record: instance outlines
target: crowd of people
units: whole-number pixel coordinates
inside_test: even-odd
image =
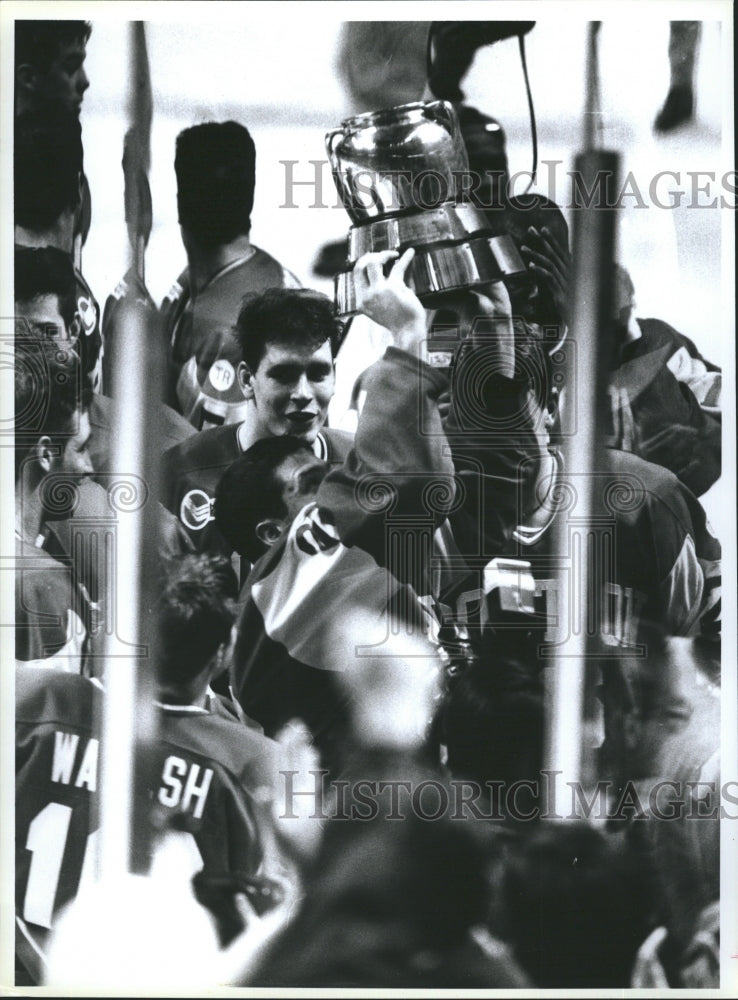
[[[94,969],[109,969],[112,988],[155,933],[163,978],[198,960],[202,984],[271,987],[623,988],[719,986],[720,648],[720,547],[699,500],[721,473],[721,370],[667,322],[637,316],[633,283],[624,266],[613,265],[613,321],[598,333],[608,364],[608,410],[603,465],[592,473],[606,513],[586,607],[596,626],[580,734],[588,767],[566,803],[552,799],[546,747],[556,646],[562,641],[560,524],[577,498],[561,456],[572,387],[562,365],[577,288],[572,283],[568,226],[558,205],[543,197],[507,198],[505,135],[500,123],[456,101],[471,167],[486,179],[475,195],[493,230],[511,235],[527,267],[527,281],[483,285],[485,322],[463,328],[449,362],[435,363],[428,346],[445,310],[420,301],[412,288],[413,248],[364,253],[353,268],[358,318],[340,320],[332,303],[251,241],[256,148],[248,128],[233,121],[198,124],[181,131],[174,150],[179,226],[188,265],[159,307],[130,273],[101,307],[79,264],[89,218],[80,111],[89,82],[83,65],[92,27],[83,21],[15,22],[15,330],[16,986],[56,984],[67,975],[85,976],[87,940],[75,947],[69,928],[96,942]],[[150,827],[159,926],[120,913],[104,943],[89,898],[101,809],[97,759],[105,752],[104,712],[116,558],[115,460],[115,360],[131,302],[166,353],[167,376],[152,424],[161,484],[154,495],[156,536],[143,542],[155,555],[155,751],[134,792]],[[445,32],[437,30],[432,81],[448,90],[440,50]],[[188,918],[211,934],[178,934]]]

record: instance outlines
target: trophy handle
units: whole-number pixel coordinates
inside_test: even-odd
[[[339,172],[338,159],[334,150],[334,141],[337,136],[344,136],[343,128],[337,128],[327,133],[325,137],[325,142],[331,168],[334,176]]]
[[[465,147],[457,113],[451,102],[443,100],[435,102],[430,106],[439,113],[439,118],[444,119],[449,128],[455,144],[460,143],[463,150]]]

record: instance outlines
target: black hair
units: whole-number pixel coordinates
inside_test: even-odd
[[[520,837],[512,847],[501,875],[499,890],[499,910],[501,926],[495,929],[512,944],[515,957],[539,988],[621,988],[628,987],[636,952],[650,930],[647,888],[650,884],[634,853],[621,838],[605,834],[585,822],[572,821],[541,824],[530,836]]]
[[[76,281],[71,257],[58,248],[50,247],[36,248],[16,247],[14,277],[16,303],[27,303],[40,296],[51,295],[58,297],[59,311],[65,324],[67,334],[71,334],[77,308],[76,297]]]
[[[544,709],[542,684],[527,661],[529,650],[521,643],[520,648],[510,639],[506,644],[507,652],[501,652],[489,663],[489,656],[467,667],[449,679],[448,688],[440,704],[434,727],[436,738],[446,746],[449,768],[454,776],[471,779],[482,785],[488,781],[501,781],[508,785],[520,780],[538,779],[543,760]]]
[[[175,164],[179,221],[203,247],[212,248],[228,242],[240,235],[250,233],[255,181],[255,148],[253,140],[247,128],[233,121],[221,123],[210,122],[188,128],[179,134],[176,141]]]
[[[89,384],[82,371],[79,356],[72,348],[54,341],[30,337],[17,337],[15,344],[15,473],[17,481],[24,460],[40,437],[49,436],[54,442],[76,433],[78,415],[89,407],[91,392]]]
[[[238,582],[229,559],[224,556],[200,553],[185,555],[169,563],[167,577],[157,606],[161,638],[157,660],[159,682],[167,686],[185,684],[201,673],[212,659],[220,646],[229,642],[231,630],[235,617],[235,604],[238,594]]]
[[[64,210],[76,210],[80,199],[80,180],[83,170],[83,151],[79,119],[71,112],[46,109],[23,113],[15,120],[14,176],[15,224],[34,231],[42,231],[53,225]]]
[[[313,457],[313,451],[300,439],[287,435],[261,439],[254,444],[225,471],[217,486],[214,510],[216,524],[227,541],[236,552],[255,562],[267,548],[257,537],[255,531],[258,524],[265,519],[286,517],[288,512],[283,496],[283,484],[277,473],[282,464],[291,456],[301,454]]]
[[[235,336],[240,348],[242,358],[253,374],[257,369],[270,343],[310,345],[316,351],[326,340],[330,340],[332,356],[336,355],[344,330],[342,322],[334,315],[333,304],[326,295],[309,289],[270,288],[263,292],[246,294],[242,302],[235,328]]]
[[[15,65],[30,64],[45,73],[62,47],[79,40],[86,43],[90,36],[92,29],[90,22],[78,20],[21,20],[15,22]]]

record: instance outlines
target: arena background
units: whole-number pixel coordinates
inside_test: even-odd
[[[322,243],[345,236],[350,221],[337,200],[327,164],[322,170],[322,208],[314,207],[314,189],[295,185],[289,209],[286,160],[295,161],[294,180],[314,179],[312,161],[325,159],[324,133],[358,110],[339,70],[344,18],[381,19],[419,13],[448,17],[447,8],[423,4],[225,4],[207,20],[199,5],[128,5],[96,3],[78,6],[93,24],[86,65],[91,83],[82,110],[86,168],[92,191],[92,227],[83,255],[83,270],[102,304],[127,268],[128,248],[123,216],[122,140],[126,125],[128,38],[124,16],[145,16],[154,105],[150,180],[153,204],[153,228],[146,257],[146,281],[158,303],[186,263],[177,225],[174,147],[177,132],[193,123],[231,118],[249,126],[257,146],[257,177],[252,240],[290,268],[304,284],[332,294],[332,283],[313,274],[314,257]],[[732,169],[732,31],[720,22],[727,5],[650,3],[603,5],[600,54],[604,142],[621,153],[623,179],[631,172],[636,184],[625,194],[619,222],[619,259],[629,268],[635,284],[639,315],[662,318],[693,339],[708,359],[729,365],[734,346],[733,212],[723,206],[736,203],[723,178]],[[597,5],[548,2],[535,4],[536,27],[526,36],[527,58],[538,129],[539,167],[535,189],[554,198],[566,210],[571,196],[569,174],[582,140],[587,19],[598,15]],[[532,156],[527,100],[517,43],[511,39],[479,50],[463,85],[468,103],[499,119],[505,128],[511,174],[522,172],[514,190],[523,191]],[[654,136],[652,122],[667,93],[669,17],[698,14],[705,19],[697,60],[695,120],[668,136]],[[719,535],[733,527],[719,482],[703,500]],[[470,18],[488,16],[489,5],[463,4]],[[501,16],[520,16],[521,9],[498,4]],[[671,171],[656,181],[655,195],[667,209],[656,204],[649,190],[660,171]],[[416,99],[411,82],[406,99]]]

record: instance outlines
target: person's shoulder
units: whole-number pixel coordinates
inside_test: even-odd
[[[637,493],[644,493],[649,497],[656,497],[664,500],[682,493],[685,489],[676,475],[665,467],[648,461],[631,452],[608,448],[608,458],[610,470],[616,477],[615,482],[623,490],[635,492],[633,503],[637,502]],[[627,506],[627,498],[622,500]]]
[[[16,539],[16,593],[20,592],[29,602],[32,592],[40,594],[62,593],[62,587],[67,587],[66,578],[71,578],[71,570],[68,560],[62,561],[65,557],[63,553],[57,553],[61,558],[49,552],[44,548]],[[16,616],[24,618],[25,607],[16,608]],[[60,574],[65,579],[60,583]]]
[[[190,435],[164,452],[164,461],[168,466],[181,467],[190,469],[203,468],[210,468],[232,462],[238,457],[237,424],[226,424],[219,427],[205,429]]]
[[[92,723],[91,708],[99,690],[95,682],[79,674],[22,664],[16,666],[15,684],[16,724],[32,724],[55,723],[63,725],[86,725]]]
[[[699,501],[674,473],[662,466],[647,461],[632,453],[608,448],[610,470],[614,477],[606,502],[617,518],[627,521],[633,521],[646,514],[653,525],[663,533],[672,530],[692,533],[697,522],[704,522],[705,516]]]
[[[652,351],[667,346],[672,354],[684,347],[692,358],[700,357],[693,341],[662,319],[651,317],[637,317],[636,321],[642,333],[642,351]]]
[[[277,744],[262,733],[220,710],[199,712],[195,714],[183,714],[176,711],[164,710],[162,714],[162,737],[168,744],[177,746],[183,751],[202,757],[240,779],[245,773],[272,767],[277,758]]]
[[[321,432],[327,446],[327,460],[330,462],[343,462],[348,455],[354,443],[354,434],[348,431],[338,429],[334,428],[324,427]]]
[[[180,274],[170,287],[163,299],[161,305],[162,312],[166,312],[176,305],[189,297],[189,269],[185,268]]]
[[[167,404],[161,402],[160,406],[161,428],[162,437],[167,441],[177,444],[182,442],[192,437],[196,434],[196,430],[193,426],[184,416]]]
[[[117,510],[116,505],[115,488],[109,493],[104,486],[92,479],[86,478],[75,484],[68,484],[70,490],[74,491],[73,501],[66,516],[61,517],[58,511],[56,517],[48,519],[44,525],[46,537],[45,547],[54,553],[55,547],[49,533],[57,540],[62,555],[72,557],[75,543],[74,539],[83,536],[95,536],[101,531],[101,525],[115,520]]]
[[[302,284],[296,276],[271,254],[257,246],[252,245],[254,253],[244,263],[244,267],[254,271],[262,271],[272,275],[277,280],[273,281],[274,286],[290,288],[301,288]]]

